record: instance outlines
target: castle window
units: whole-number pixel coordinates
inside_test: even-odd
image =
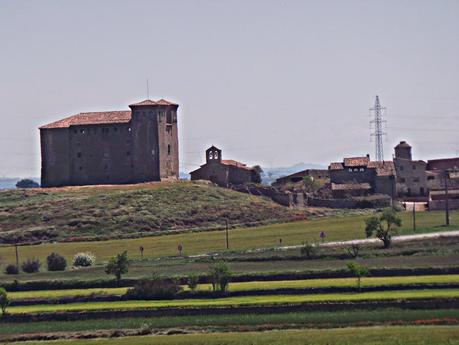
[[[126,156],[130,156],[130,151],[127,151],[126,154]]]
[[[80,130],[81,134],[84,134],[86,132],[84,131],[86,130],[82,129]]]
[[[128,132],[131,132],[131,127],[128,127]]]
[[[81,158],[82,157],[82,153],[80,152],[78,152],[77,155],[78,158]]]
[[[172,146],[168,145],[168,155],[172,154],[171,153],[171,147]]]
[[[348,169],[350,173],[351,172],[354,170],[351,168]]]
[[[364,168],[360,168],[360,172],[364,172]]]
[[[171,124],[172,122],[172,115],[169,111],[167,114],[166,121],[167,124]]]
[[[354,172],[358,172],[358,168],[354,168]]]

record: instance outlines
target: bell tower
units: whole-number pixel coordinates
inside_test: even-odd
[[[221,163],[221,150],[214,146],[212,146],[206,150],[206,163],[210,164],[213,163]]]

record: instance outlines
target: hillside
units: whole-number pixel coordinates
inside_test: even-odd
[[[0,191],[0,238],[3,242],[12,243],[14,238],[19,237],[21,241],[74,240],[90,238],[117,238],[127,236],[135,236],[174,230],[206,229],[223,227],[225,218],[229,219],[231,225],[249,226],[253,223],[287,221],[304,217],[305,212],[291,210],[278,205],[267,199],[249,195],[202,183],[179,182],[175,183],[154,183],[124,186],[69,187],[63,188],[22,190]]]

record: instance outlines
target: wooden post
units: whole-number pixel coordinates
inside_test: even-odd
[[[416,202],[413,202],[413,232],[416,232],[416,212],[415,208],[416,206]]]
[[[229,249],[229,241],[228,226],[229,228],[228,223],[228,219],[225,219],[226,225],[226,249]]]
[[[447,172],[445,171],[445,209],[445,220],[446,226],[448,226],[450,225],[449,212],[449,202],[448,189],[447,176]]]
[[[19,260],[18,249],[18,245],[16,242],[15,247],[16,263],[16,267],[19,271]]]

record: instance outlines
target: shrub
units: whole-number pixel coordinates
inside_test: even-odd
[[[36,182],[30,179],[22,179],[16,183],[16,188],[37,188],[41,186]]]
[[[105,268],[105,272],[108,274],[112,274],[115,275],[117,286],[119,286],[121,279],[121,275],[124,274],[128,273],[129,262],[127,254],[127,251],[122,252],[124,253],[118,254],[117,255],[117,256],[111,258]]]
[[[153,279],[147,280],[142,280],[138,281],[135,285],[126,292],[125,296],[128,298],[145,300],[166,299],[173,299],[177,293],[181,291],[181,288],[177,281],[167,278],[154,277]]]
[[[231,277],[231,273],[228,267],[225,262],[220,262],[211,267],[209,274],[213,290],[214,291],[227,292],[228,288]]]
[[[89,252],[80,252],[75,255],[72,262],[72,266],[77,267],[86,267],[93,266],[95,263],[95,255]]]
[[[38,272],[41,266],[39,259],[28,259],[22,263],[21,267],[24,272],[29,273],[33,273]]]
[[[360,248],[361,247],[357,244],[352,244],[348,249],[349,254],[354,258],[357,258],[359,254]]]
[[[10,303],[7,293],[5,289],[0,287],[0,308],[3,316],[4,315],[6,314],[6,310]]]
[[[310,259],[314,257],[316,255],[317,249],[314,245],[308,242],[304,242],[300,250],[300,252],[301,256],[306,257],[304,258]]]
[[[6,266],[5,270],[5,274],[12,275],[18,274],[19,272],[18,267],[16,265],[10,264]]]
[[[189,275],[187,281],[188,287],[189,287],[191,291],[195,291],[198,285],[199,281],[199,277],[197,274],[193,273]]]
[[[364,266],[360,265],[357,263],[348,263],[347,265],[348,269],[357,279],[357,288],[360,293],[361,289],[361,281],[362,277],[368,276],[370,274],[368,269]]]
[[[51,253],[47,258],[47,263],[48,271],[64,271],[66,268],[67,264],[66,259],[62,256],[56,253]]]

